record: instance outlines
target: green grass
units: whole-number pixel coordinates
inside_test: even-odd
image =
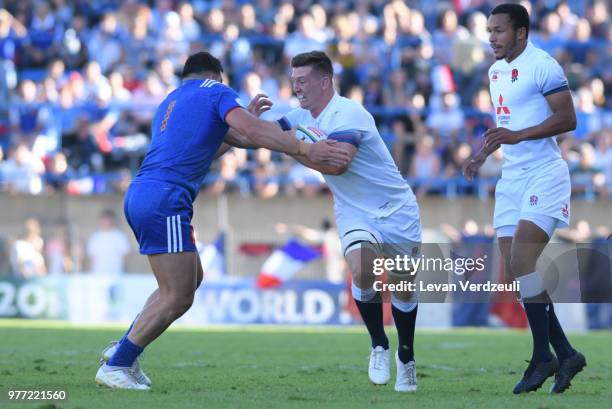
[[[393,381],[385,386],[373,386],[367,379],[368,340],[362,328],[333,328],[329,329],[240,327],[170,330],[147,349],[143,366],[153,382],[153,390],[146,392],[109,390],[96,387],[93,381],[100,351],[110,340],[120,338],[122,331],[117,327],[74,327],[52,323],[0,320],[0,389],[66,389],[69,394],[69,401],[50,404],[21,405],[0,400],[0,407],[79,408],[314,408],[504,408],[610,408],[612,404],[611,351],[612,337],[610,332],[570,336],[575,346],[585,353],[589,364],[564,395],[549,396],[550,380],[537,392],[519,396],[512,395],[510,391],[526,366],[524,359],[529,356],[531,342],[528,332],[472,330],[457,330],[441,332],[418,331],[416,345],[419,388],[417,394],[400,394],[393,391]],[[388,329],[392,345],[396,345],[393,329]]]

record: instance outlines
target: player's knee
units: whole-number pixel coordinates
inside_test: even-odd
[[[197,275],[196,278],[196,289],[199,288],[203,280],[203,272],[200,270]]]
[[[167,301],[168,309],[172,315],[178,318],[190,309],[193,303],[194,299],[194,292],[185,292],[181,294],[176,293],[168,297]]]
[[[341,239],[345,257],[350,268],[353,273],[358,275],[369,272],[372,270],[374,260],[380,252],[380,248],[378,242],[373,234],[365,230],[355,229],[344,235]]]
[[[346,257],[347,263],[353,276],[353,281],[361,288],[371,285],[376,277],[374,273],[374,261],[376,257],[376,253],[370,248],[366,247],[366,248],[353,249],[352,251],[348,252]]]

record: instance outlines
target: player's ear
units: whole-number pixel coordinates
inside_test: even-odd
[[[323,89],[327,89],[328,88],[331,86],[331,78],[328,76],[322,76],[321,81],[321,82]]]
[[[527,29],[524,27],[519,27],[517,31],[517,38],[521,40],[526,39],[527,37]]]

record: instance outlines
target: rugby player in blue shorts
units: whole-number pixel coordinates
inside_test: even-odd
[[[258,95],[249,106],[249,112],[241,106],[237,93],[221,82],[222,67],[220,61],[207,52],[199,52],[189,57],[184,66],[181,85],[167,96],[158,108],[152,122],[152,139],[150,147],[139,170],[126,194],[124,204],[125,216],[138,241],[141,254],[147,255],[159,288],[150,295],[143,308],[121,340],[112,344],[103,351],[102,364],[95,377],[96,384],[112,388],[145,390],[150,388],[151,381],[143,372],[137,360],[143,349],[163,333],[169,325],[185,313],[192,304],[195,292],[203,279],[203,271],[193,238],[192,218],[193,204],[205,175],[213,159],[226,149],[227,144],[242,147],[262,147],[300,157],[324,166],[345,166],[351,158],[332,142],[323,141],[310,145],[296,139],[293,130],[283,131],[273,123],[261,120],[255,116],[270,108],[270,102]],[[236,132],[249,137],[235,138]]]

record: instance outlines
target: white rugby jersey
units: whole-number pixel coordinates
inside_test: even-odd
[[[360,104],[335,93],[331,100],[317,118],[313,118],[309,110],[299,107],[292,110],[278,121],[284,130],[299,125],[317,128],[325,132],[328,138],[350,143],[357,147],[357,152],[346,172],[341,175],[323,175],[334,197],[335,214],[364,214],[370,217],[387,217],[408,202],[416,203],[415,197],[409,185],[401,175],[388,149],[381,138],[371,114]]]
[[[526,48],[519,56],[509,63],[504,59],[499,60],[490,67],[489,72],[491,98],[495,108],[497,126],[506,128],[513,131],[517,131],[538,125],[551,116],[552,112],[545,97],[558,92],[568,90],[568,84],[562,69],[555,59],[543,50],[537,48],[528,42]],[[525,172],[539,167],[550,162],[563,160],[555,136],[538,140],[524,141],[514,145],[501,145],[504,161],[502,169],[502,176],[512,178],[519,177]]]

